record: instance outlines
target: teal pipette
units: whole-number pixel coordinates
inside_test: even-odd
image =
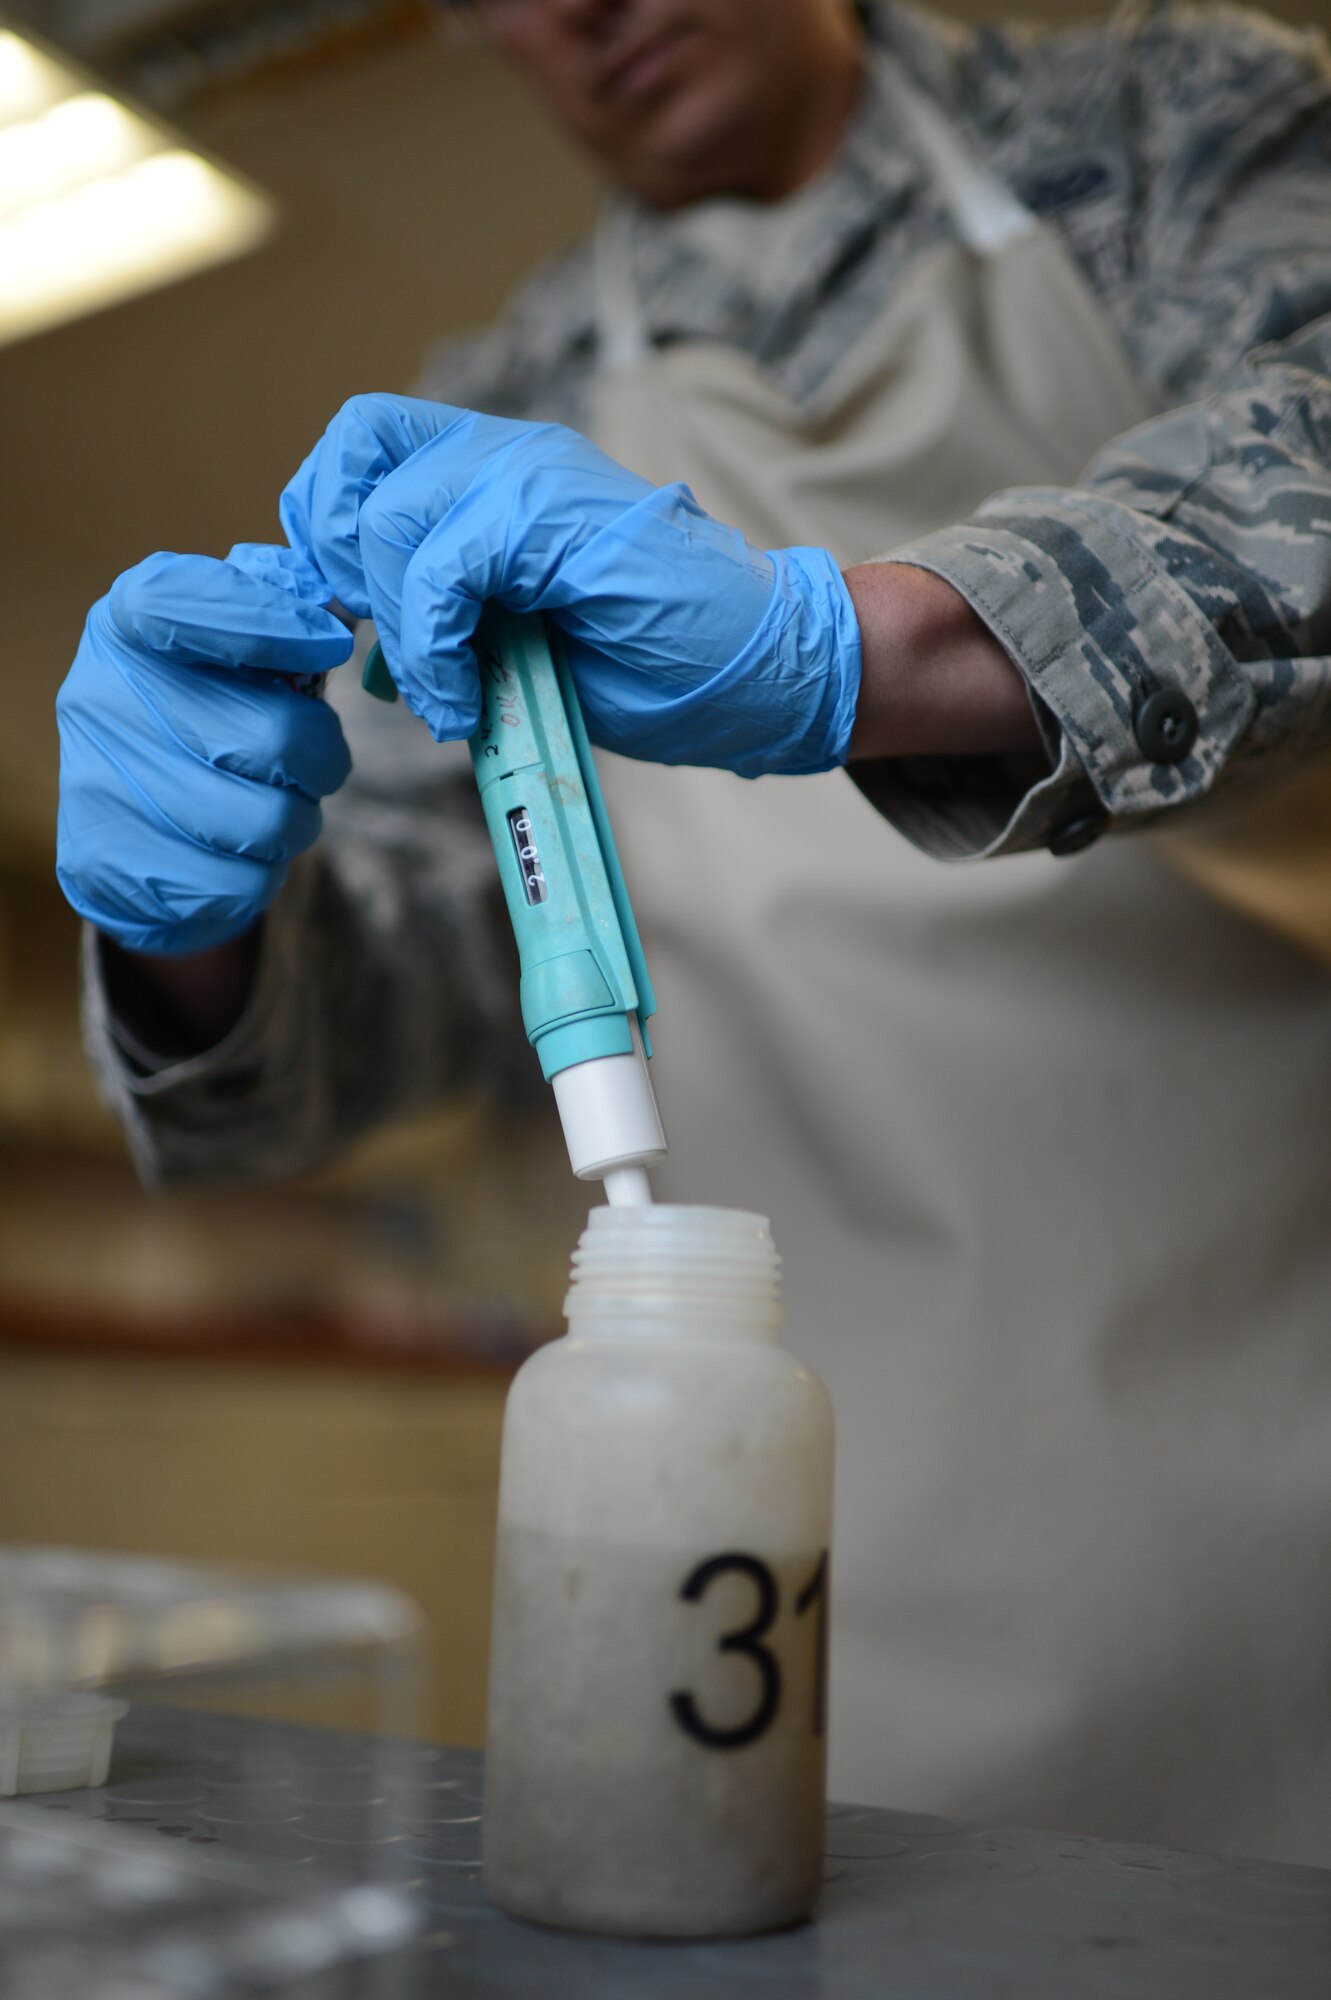
[[[667,1145],[647,1067],[651,1049],[646,1023],[657,1008],[574,685],[558,634],[537,616],[518,616],[493,603],[486,607],[475,640],[482,687],[482,718],[468,745],[519,951],[521,1009],[526,1032],[554,1091],[574,1174],[603,1180],[612,1205],[650,1202],[648,1168],[665,1156]],[[363,668],[364,687],[381,699],[396,700],[396,690],[377,642]]]

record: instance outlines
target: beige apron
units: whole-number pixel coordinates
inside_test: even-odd
[[[1331,1862],[1331,1248],[1324,1223],[1331,1096],[1331,986],[1313,962],[1201,896],[1136,840],[1109,841],[1070,862],[1035,854],[964,869],[926,860],[897,835],[842,775],[745,783],[728,775],[606,760],[611,808],[659,993],[657,1083],[673,1147],[663,1195],[767,1210],[786,1263],[789,1341],[829,1382],[839,1427],[831,1754],[834,1790],[856,1798]],[[592,428],[602,446],[656,482],[685,476],[703,504],[765,544],[823,543],[849,563],[965,515],[991,490],[1072,477],[1100,443],[1146,414],[1145,401],[1097,305],[1058,243],[967,157],[958,137],[894,77],[899,114],[949,196],[962,242],[920,258],[886,312],[810,405],[797,409],[740,353],[713,343],[647,351],[613,227],[602,238],[602,324],[611,354]]]

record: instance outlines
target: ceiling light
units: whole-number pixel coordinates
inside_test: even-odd
[[[68,94],[73,85],[68,72],[18,34],[0,28],[0,120],[7,121],[32,115]]]
[[[12,31],[0,31],[0,343],[9,342],[240,254],[259,243],[274,224],[273,208],[263,195],[180,143],[175,134],[88,83],[78,71]]]

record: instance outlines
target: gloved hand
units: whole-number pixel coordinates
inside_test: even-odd
[[[343,783],[351,763],[336,714],[277,676],[319,674],[347,659],[352,635],[325,607],[331,593],[290,551],[250,544],[233,550],[227,563],[201,556],[156,554],[121,576],[90,612],[74,663],[56,701],[62,751],[56,875],[73,908],[121,945],[144,952],[181,953],[207,949],[247,930],[278,891],[291,858],[316,840],[321,822],[319,800]]]
[[[471,639],[483,602],[494,597],[518,612],[548,612],[561,629],[594,742],[637,758],[726,767],[745,775],[823,771],[846,760],[862,663],[857,618],[836,562],[825,549],[761,551],[705,513],[682,484],[655,489],[566,427],[513,422],[414,399],[371,394],[347,403],[284,493],[281,516],[291,546],[309,559],[351,612],[374,616],[389,667],[406,702],[440,739],[469,736],[479,720],[480,692]]]

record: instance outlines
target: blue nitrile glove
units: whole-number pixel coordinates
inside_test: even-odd
[[[353,643],[347,628],[325,608],[330,593],[302,560],[286,550],[246,544],[226,560],[158,553],[124,574],[91,610],[75,660],[56,702],[62,750],[56,875],[73,908],[126,949],[177,954],[207,949],[247,930],[278,892],[292,857],[313,843],[321,827],[320,799],[341,785],[351,765],[335,712],[278,677],[318,675],[346,659]]]
[[[633,757],[729,768],[744,775],[822,771],[846,761],[862,665],[857,617],[837,564],[826,550],[800,547],[764,553],[702,511],[685,485],[655,489],[568,428],[502,420],[420,400],[370,394],[348,402],[284,493],[281,518],[292,547],[309,557],[350,611],[374,616],[390,670],[407,703],[439,739],[469,736],[479,720],[480,693],[471,640],[482,604],[494,597],[516,611],[549,613],[562,631],[593,741]]]

